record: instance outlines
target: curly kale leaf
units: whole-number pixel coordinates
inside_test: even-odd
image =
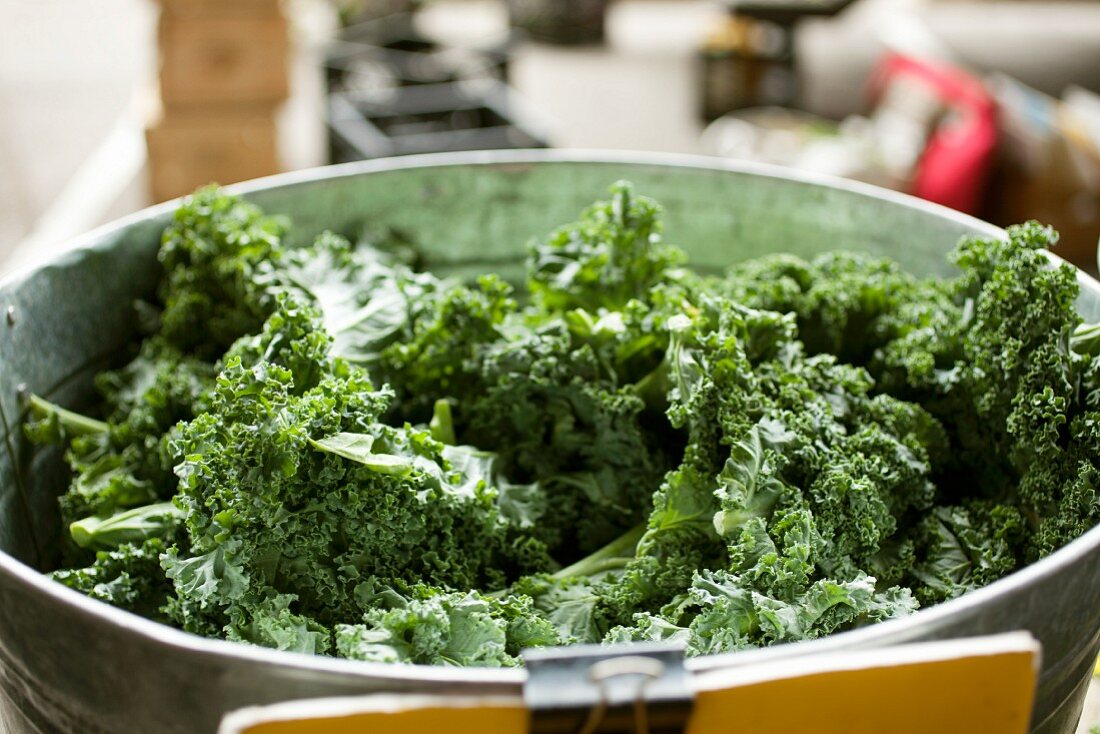
[[[429,298],[442,285],[432,275],[415,273],[378,250],[367,247],[353,247],[348,240],[333,233],[327,232],[319,236],[310,247],[288,250],[281,271],[282,278],[311,298],[321,314],[324,328],[333,339],[332,354],[357,364],[370,365],[378,361],[383,350],[407,337],[415,306],[421,299]]]
[[[727,282],[731,298],[754,308],[797,315],[799,336],[810,354],[826,352],[839,356],[845,362],[861,363],[867,360],[882,340],[880,319],[888,318],[912,291],[920,288],[920,282],[902,271],[896,263],[861,253],[847,252],[829,252],[807,262],[788,255],[769,256],[732,267]]]
[[[823,636],[838,630],[908,614],[917,608],[907,589],[895,587],[879,591],[873,578],[859,572],[850,579],[814,578],[815,554],[823,546],[810,512],[803,509],[779,512],[771,528],[759,516],[744,524],[736,550],[731,556],[731,569],[695,572],[685,593],[658,613],[642,612],[635,615],[631,625],[609,630],[608,641],[638,639],[677,639],[687,641],[689,655],[712,654]]]
[[[476,286],[454,285],[423,292],[415,302],[402,338],[380,351],[375,371],[396,389],[398,407],[406,418],[418,421],[428,418],[437,399],[476,394],[481,387],[478,356],[481,349],[499,339],[505,318],[515,310],[511,287],[495,276],[482,276]]]
[[[311,654],[326,654],[332,647],[332,632],[312,618],[293,612],[296,597],[286,594],[270,594],[261,600],[245,605],[230,606],[228,612],[229,623],[223,629],[226,639],[282,650]]]
[[[548,311],[564,311],[578,308],[595,312],[600,309],[619,310],[632,299],[645,300],[654,286],[673,277],[673,272],[683,261],[683,252],[662,242],[659,206],[651,199],[635,195],[629,183],[620,182],[611,187],[611,199],[595,203],[583,212],[578,221],[555,230],[544,242],[533,245],[529,262],[528,287],[540,307]]]
[[[519,664],[518,651],[526,647],[559,644],[560,640],[549,623],[532,614],[529,597],[511,597],[500,601],[483,597],[473,592],[449,592],[421,585],[412,588],[407,597],[392,593],[384,605],[375,607],[366,613],[363,624],[336,626],[336,648],[341,656],[358,660],[468,666],[515,666]]]
[[[963,338],[966,369],[964,385],[978,428],[986,437],[986,445],[1007,457],[1018,470],[1032,462],[1048,459],[1059,452],[1058,416],[1063,415],[1072,396],[1070,334],[1080,321],[1074,306],[1078,290],[1072,266],[1052,267],[1043,249],[1057,241],[1051,230],[1032,223],[1009,229],[1009,240],[969,240],[960,245],[954,259],[964,273],[959,286],[960,297],[972,299],[974,315]]]
[[[457,411],[466,421],[460,436],[473,445],[494,447],[500,457],[503,474],[521,482],[537,481],[549,508],[534,531],[552,548],[567,547],[587,553],[643,519],[651,500],[651,487],[657,485],[664,470],[665,454],[646,432],[645,404],[630,387],[617,388],[599,380],[599,367],[588,347],[574,348],[567,334],[553,324],[522,339],[501,342],[487,349],[481,361],[482,381],[489,386],[476,400],[459,401]],[[511,439],[500,446],[501,435]]]
[[[235,544],[229,568],[239,568],[250,589],[265,587],[297,599],[293,609],[328,624],[361,614],[354,591],[365,576],[412,582],[424,580],[452,588],[495,588],[503,584],[505,567],[528,563],[537,550],[511,533],[496,504],[496,491],[480,475],[473,481],[452,466],[428,432],[408,427],[394,428],[378,422],[390,395],[374,389],[361,371],[329,356],[327,335],[313,325],[319,316],[310,307],[284,298],[259,337],[236,344],[215,386],[210,409],[180,429],[180,503],[186,512],[193,559]],[[177,586],[183,598],[207,587]],[[239,600],[219,594],[213,601],[225,604]],[[169,565],[179,567],[182,557]]]
[[[283,253],[281,238],[288,224],[280,218],[264,215],[257,206],[208,186],[183,201],[163,234],[158,257],[165,271],[158,294],[164,305],[159,321],[160,335],[171,345],[209,361],[216,360],[236,339],[259,329],[274,305],[270,284]]]
[[[937,507],[916,526],[916,562],[911,571],[916,596],[925,605],[952,598],[996,580],[1016,569],[1020,563],[1022,546],[1027,530],[1026,522],[1018,510],[1010,506],[974,503],[961,507]]]
[[[753,518],[767,518],[784,494],[789,494],[790,490],[776,474],[761,440],[761,431],[758,425],[752,428],[744,438],[733,444],[726,465],[718,476],[718,487],[715,491],[721,508],[713,516],[713,525],[719,536],[726,537],[733,534]]]
[[[93,598],[159,621],[167,621],[161,611],[172,591],[171,583],[160,570],[160,556],[165,550],[164,542],[159,538],[151,538],[139,544],[125,543],[111,549],[97,552],[93,563],[87,567],[57,570],[49,574],[52,579]]]
[[[894,587],[884,592],[877,592],[874,578],[862,575],[846,581],[823,579],[814,582],[797,595],[784,598],[755,592],[743,577],[723,572],[700,574],[688,594],[688,604],[701,609],[688,624],[691,635],[688,652],[695,655],[720,653],[783,642],[818,638],[846,628],[909,615],[918,607],[907,590]]]

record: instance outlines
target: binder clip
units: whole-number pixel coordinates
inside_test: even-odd
[[[529,674],[524,689],[524,702],[530,712],[530,734],[592,734],[608,732],[627,734],[670,734],[683,731],[692,708],[693,696],[685,667],[682,645],[633,643],[628,645],[593,645],[527,650],[522,654]]]

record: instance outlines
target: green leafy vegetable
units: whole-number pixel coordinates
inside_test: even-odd
[[[159,299],[138,306],[144,337],[118,368],[96,377],[101,402],[84,415],[32,395],[25,434],[37,443],[62,445],[74,477],[59,503],[68,530],[53,579],[80,592],[195,633],[286,650],[396,663],[513,666],[524,647],[626,640],[676,640],[698,655],[797,641],[902,616],[989,583],[1061,547],[1100,521],[1100,326],[1080,323],[1073,268],[1054,266],[1045,252],[1057,235],[1034,222],[1009,229],[1007,239],[964,238],[952,256],[959,273],[943,281],[912,278],[891,261],[840,251],[812,259],[777,254],[734,265],[723,278],[702,278],[662,236],[659,206],[619,182],[604,200],[530,247],[526,293],[490,274],[462,284],[411,269],[407,241],[396,254],[327,232],[299,249],[284,244],[287,223],[215,188],[202,189],[181,206],[162,236]]]

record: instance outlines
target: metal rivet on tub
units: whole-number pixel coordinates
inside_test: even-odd
[[[16,321],[16,315],[15,306],[9,305],[6,310],[6,320],[9,326],[14,325]]]

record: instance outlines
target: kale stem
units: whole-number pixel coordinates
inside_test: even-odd
[[[106,433],[109,429],[108,424],[65,409],[31,393],[28,399],[29,406],[36,418],[41,419],[56,416],[60,424],[70,436]]]
[[[634,557],[638,543],[647,530],[646,523],[641,523],[593,553],[562,569],[551,575],[552,579],[561,580],[576,576],[591,576],[623,568]],[[486,598],[503,599],[510,593],[510,587],[486,594]]]
[[[553,574],[553,579],[563,579],[575,576],[590,576],[600,573],[624,567],[628,561],[634,558],[636,546],[647,530],[645,523],[636,526],[598,550]]]

